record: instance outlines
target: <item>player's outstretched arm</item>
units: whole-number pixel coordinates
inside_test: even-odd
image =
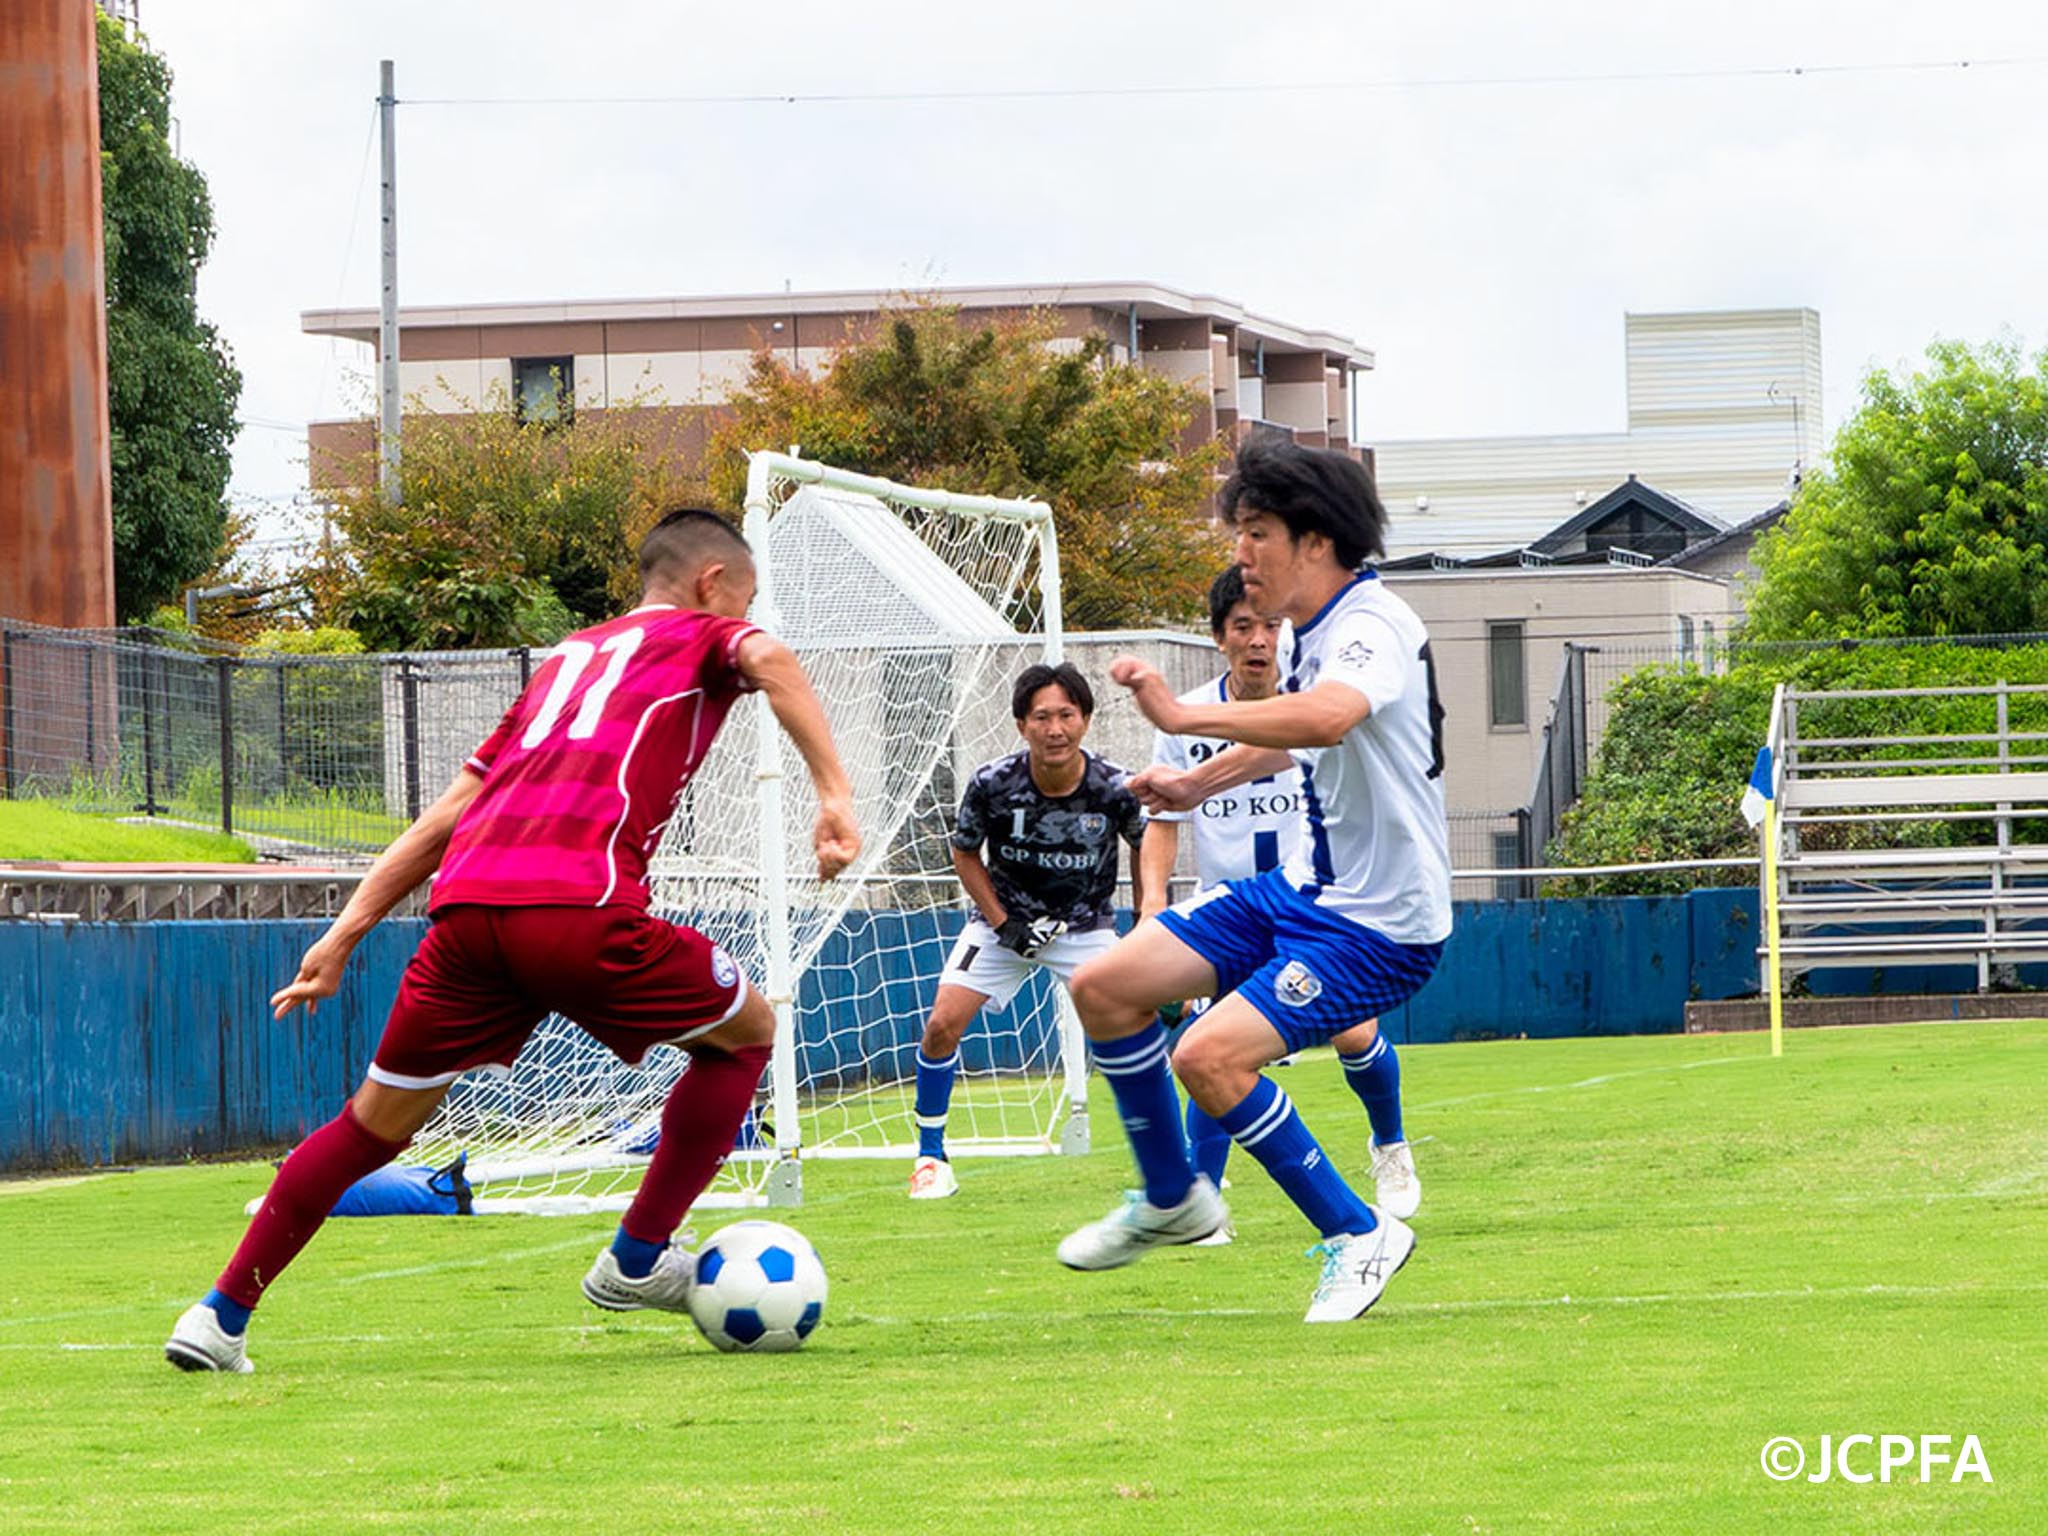
[[[483,786],[480,775],[464,767],[446,791],[379,855],[327,931],[304,953],[295,979],[271,998],[275,1018],[280,1019],[302,1003],[313,1013],[319,1000],[335,995],[347,960],[360,939],[400,901],[438,868],[458,819]]]
[[[1176,699],[1158,669],[1135,657],[1118,657],[1109,667],[1112,680],[1128,688],[1141,712],[1160,730],[1179,735],[1221,736],[1244,745],[1283,749],[1333,746],[1370,713],[1370,701],[1364,693],[1341,682],[1325,681],[1301,693],[1283,693],[1267,699],[1189,704]],[[1211,785],[1211,792],[1227,786]]]
[[[853,863],[862,843],[853,808],[851,784],[834,745],[824,712],[795,654],[787,646],[759,630],[742,641],[737,658],[739,670],[751,684],[765,694],[779,723],[802,754],[818,795],[819,807],[812,838],[821,879],[832,879]]]
[[[1239,745],[1231,747],[1194,768],[1182,771],[1157,764],[1132,777],[1128,783],[1143,805],[1150,811],[1189,812],[1211,796],[1260,778],[1286,771],[1294,765],[1291,753],[1275,748]]]

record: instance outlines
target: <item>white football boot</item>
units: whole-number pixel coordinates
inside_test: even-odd
[[[909,1196],[915,1200],[930,1200],[947,1198],[957,1193],[959,1188],[957,1176],[948,1160],[922,1155],[915,1161],[909,1182]]]
[[[1229,1212],[1223,1200],[1205,1176],[1197,1175],[1187,1195],[1177,1205],[1164,1209],[1148,1203],[1139,1192],[1128,1192],[1122,1204],[1102,1219],[1079,1228],[1058,1244],[1058,1261],[1073,1269],[1091,1271],[1111,1269],[1129,1263],[1153,1247],[1193,1244],[1228,1226]]]
[[[1410,1146],[1404,1141],[1372,1146],[1372,1169],[1375,1188],[1375,1208],[1404,1221],[1413,1218],[1419,1208],[1421,1191]]]
[[[1416,1247],[1416,1235],[1404,1222],[1384,1212],[1376,1211],[1378,1225],[1371,1233],[1338,1235],[1309,1250],[1323,1259],[1322,1272],[1304,1320],[1309,1323],[1344,1322],[1363,1316],[1379,1299],[1389,1280],[1407,1261]]]
[[[180,1316],[164,1349],[166,1359],[181,1370],[249,1374],[255,1369],[246,1354],[246,1335],[230,1335],[221,1327],[215,1310],[202,1302],[191,1306]]]
[[[624,1275],[610,1246],[602,1250],[581,1283],[586,1300],[603,1309],[620,1312],[649,1309],[686,1313],[695,1272],[695,1257],[682,1242],[692,1234],[684,1233],[661,1252],[648,1276],[635,1279]]]

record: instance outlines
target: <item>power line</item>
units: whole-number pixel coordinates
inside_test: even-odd
[[[2048,63],[2048,54],[1970,59],[1931,59],[1877,63],[1833,63],[1554,74],[1385,78],[1294,83],[1221,82],[1181,85],[1040,87],[976,90],[779,93],[722,93],[610,96],[460,96],[403,98],[402,105],[442,107],[559,106],[719,106],[899,104],[1236,96],[1268,94],[1364,94],[1413,91],[1615,85],[1715,80],[1767,79],[1977,71],[2037,67]]]

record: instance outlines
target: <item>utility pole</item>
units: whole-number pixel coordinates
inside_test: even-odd
[[[380,93],[378,99],[381,148],[381,280],[379,350],[379,487],[386,501],[395,505],[401,501],[401,404],[399,390],[399,340],[397,286],[397,220],[394,63],[388,59],[380,61]]]

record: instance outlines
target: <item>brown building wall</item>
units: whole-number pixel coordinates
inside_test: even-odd
[[[9,382],[10,407],[0,414],[0,616],[74,628],[112,625],[114,607],[95,8],[78,0],[7,0],[0,8],[0,213],[0,360]]]
[[[625,397],[645,377],[677,405],[654,408],[676,422],[677,457],[694,473],[725,396],[743,374],[746,355],[765,347],[788,360],[810,368],[837,347],[872,339],[888,324],[888,315],[871,311],[832,311],[816,314],[762,312],[718,318],[633,320],[407,328],[401,356],[413,376],[407,391],[424,386],[435,363],[482,363],[487,374],[507,357],[573,355],[578,358],[577,391],[585,411]],[[1231,370],[1250,367],[1251,351],[1231,324],[1198,315],[1154,317],[1140,322],[1140,359],[1194,387],[1201,399],[1180,441],[1184,449],[1237,433],[1242,416]],[[1266,353],[1268,383],[1294,389],[1288,420],[1296,441],[1316,447],[1331,444],[1324,404],[1330,362],[1323,352],[1273,353]],[[312,485],[319,491],[365,482],[373,443],[364,422],[315,423],[309,434]],[[1068,304],[1045,309],[1060,337],[1103,336],[1122,352],[1130,338],[1130,314],[1096,304]],[[432,408],[460,408],[476,391],[460,382],[452,366],[448,378],[423,389]],[[983,325],[1020,319],[1029,310],[980,306],[960,309],[962,324]],[[1341,390],[1328,395],[1341,411]]]

